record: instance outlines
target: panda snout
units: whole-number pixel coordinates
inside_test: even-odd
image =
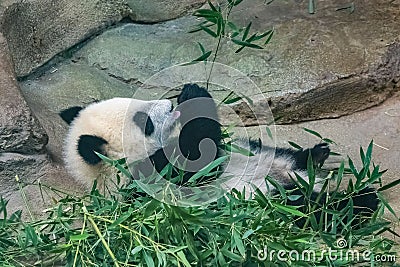
[[[181,114],[180,111],[173,111],[172,114],[172,118],[175,120],[179,118]]]

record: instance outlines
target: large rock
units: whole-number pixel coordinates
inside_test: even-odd
[[[316,15],[308,15],[304,6],[291,1],[275,1],[269,6],[257,5],[250,1],[244,1],[235,20],[240,20],[239,15],[253,20],[255,29],[267,29],[274,26],[277,33],[265,50],[244,50],[238,54],[233,53],[237,47],[228,40],[223,40],[217,60],[238,69],[257,83],[265,98],[249,95],[254,101],[252,108],[259,118],[258,122],[246,106],[239,103],[232,106],[247,126],[270,121],[269,113],[265,112],[269,105],[282,123],[341,116],[379,104],[397,90],[400,74],[400,47],[397,39],[400,33],[395,19],[400,13],[397,2],[387,3],[382,0],[374,0],[367,3],[355,1],[356,11],[350,15],[347,11],[335,11],[336,5],[320,1]],[[87,104],[94,100],[117,96],[128,96],[153,75],[168,67],[194,59],[201,54],[196,41],[202,42],[207,50],[213,48],[215,41],[200,33],[191,34],[187,33],[198,21],[191,16],[178,19],[153,25],[127,24],[109,30],[89,41],[68,60],[51,68],[40,77],[32,77],[22,82],[22,88],[30,105],[50,135],[50,151],[60,160],[61,142],[66,126],[56,115],[61,109],[69,106]],[[165,88],[152,87],[140,92],[143,98],[156,99],[165,96]],[[235,113],[222,111],[224,121],[227,125],[234,120]],[[220,76],[228,81],[237,79],[228,72]],[[220,90],[213,95],[226,96],[226,92]],[[241,87],[237,88],[245,94],[250,94]]]
[[[204,0],[196,0],[176,1],[168,0],[160,1],[104,0],[83,1],[75,0],[61,0],[57,1],[47,0],[14,1],[10,0],[3,3],[0,7],[0,15],[5,8],[2,20],[2,30],[9,43],[16,70],[17,76],[25,76],[51,59],[58,54],[89,38],[105,28],[115,24],[125,17],[135,20],[147,22],[156,22],[175,18],[204,2]],[[61,56],[68,57],[68,52]]]
[[[253,108],[260,121],[256,121],[250,111],[243,104],[234,106],[236,112],[240,114],[247,125],[268,122],[263,116],[263,111],[269,106],[282,123],[341,116],[379,104],[398,90],[400,73],[400,44],[398,38],[400,31],[396,19],[400,14],[399,1],[390,3],[382,0],[374,0],[367,3],[363,1],[355,1],[355,12],[351,14],[347,11],[335,11],[344,3],[319,2],[317,13],[313,15],[308,15],[304,5],[290,1],[275,1],[269,6],[258,5],[251,1],[245,1],[234,19],[239,21],[244,17],[254,21],[255,30],[268,29],[274,26],[276,33],[270,44],[263,51],[246,49],[238,54],[233,53],[237,47],[227,40],[223,40],[217,61],[236,68],[256,82],[265,97],[257,99],[250,95],[255,100]],[[126,25],[110,30],[95,38],[84,47],[75,55],[75,59],[83,64],[88,64],[124,81],[142,83],[154,74],[167,67],[194,59],[201,54],[198,48],[197,41],[203,42],[207,50],[213,48],[216,40],[210,40],[203,34],[189,34],[188,30],[199,21],[190,17],[155,25]],[[224,74],[227,80],[237,78]],[[242,21],[242,25],[246,25],[247,21]],[[228,122],[230,117],[226,114]]]
[[[13,66],[9,54],[6,41],[0,32],[0,134],[0,196],[6,197],[10,196],[18,190],[18,184],[14,177],[18,174],[22,182],[30,183],[38,179],[46,173],[42,169],[49,163],[48,158],[44,151],[48,139],[46,134],[36,119],[32,114],[21,94],[16,80],[14,76]]]
[[[0,179],[1,183],[0,190],[0,195],[7,198],[13,194],[18,191],[19,187],[15,177],[18,176],[23,185],[31,183],[36,181],[39,177],[43,177],[46,173],[46,167],[48,166],[49,162],[46,154],[34,155],[24,155],[16,153],[0,153]]]
[[[0,33],[0,112],[0,153],[9,152],[15,152],[25,154],[34,154],[43,151],[47,141],[47,136],[43,129],[32,114],[21,94],[16,80],[14,76],[13,66],[9,56],[7,44],[4,38]]]
[[[272,97],[268,103],[264,101],[256,103],[254,109],[261,110],[268,104],[282,123],[337,117],[359,111],[381,103],[400,88],[400,27],[398,27],[398,18],[400,14],[400,1],[375,0],[371,1],[353,1],[355,11],[350,14],[350,9],[338,10],[338,8],[349,6],[349,1],[341,0],[339,1],[318,1],[315,15],[308,15],[306,9],[307,3],[299,0],[297,4],[291,1],[275,1],[266,9],[258,8],[248,1],[244,1],[242,7],[245,13],[233,17],[245,25],[252,19],[255,30],[265,29],[265,25],[273,24],[276,30],[276,34],[267,50],[257,58],[243,58],[238,67],[250,75],[266,94]],[[245,119],[251,115],[242,105],[236,108]],[[246,123],[253,124],[251,117]]]
[[[206,2],[206,0],[184,0],[180,1],[162,0],[126,0],[129,6],[135,11],[132,17],[133,21],[146,22],[148,23],[153,22],[167,20],[178,17],[182,15],[195,8],[197,8]]]
[[[120,20],[130,12],[130,9],[123,0],[107,1],[108,0],[90,1],[79,1],[63,0],[59,1],[45,0],[33,0],[31,1],[19,1],[10,5],[5,11],[3,15],[2,28],[3,32],[9,43],[11,52],[14,60],[17,76],[24,76],[30,73],[34,69],[42,65],[57,54],[69,48],[102,29]]]

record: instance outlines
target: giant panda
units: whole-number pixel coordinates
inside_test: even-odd
[[[182,184],[186,183],[194,173],[221,156],[221,127],[218,119],[216,103],[206,89],[195,84],[186,84],[177,99],[178,106],[174,108],[171,100],[162,100],[146,101],[128,98],[115,98],[91,104],[85,108],[73,107],[62,111],[60,115],[70,126],[64,145],[64,153],[66,168],[76,180],[90,189],[96,179],[99,187],[115,188],[115,168],[102,162],[95,152],[117,159],[127,157],[132,161],[138,162],[132,175],[150,175],[153,170],[159,172],[171,161],[171,156],[178,151],[182,166],[186,161],[195,162],[194,168],[187,167]],[[265,181],[265,176],[269,174],[286,189],[293,188],[293,178],[296,173],[308,182],[307,161],[310,153],[315,165],[322,165],[329,155],[330,149],[326,143],[317,144],[311,148],[303,150],[295,150],[287,148],[272,148],[264,145],[258,140],[238,139],[236,144],[249,150],[253,154],[252,158],[242,154],[232,155],[228,164],[222,166],[223,172],[233,178],[224,183],[225,188],[235,188],[239,191],[251,189],[253,184],[265,193],[275,190],[273,185]],[[368,187],[353,198],[355,212],[371,212],[377,209],[378,201],[373,189]],[[311,198],[316,198],[321,187],[318,179]],[[302,198],[288,204],[301,204]],[[182,126],[176,134],[177,124]],[[122,183],[129,183],[126,178]]]

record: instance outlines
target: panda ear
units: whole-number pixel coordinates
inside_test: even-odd
[[[79,154],[83,159],[85,162],[91,165],[95,165],[99,163],[101,160],[94,152],[96,152],[100,153],[104,155],[105,154],[104,150],[102,146],[108,143],[107,141],[100,137],[92,135],[81,135],[79,138],[77,148]]]
[[[147,136],[151,135],[154,131],[154,125],[150,117],[147,113],[143,112],[138,112],[134,115],[133,120],[137,126],[141,129],[143,133]]]
[[[69,108],[61,111],[59,114],[62,119],[69,124],[77,117],[79,113],[83,108],[78,106],[74,106],[74,107]]]

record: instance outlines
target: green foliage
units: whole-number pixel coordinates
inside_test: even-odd
[[[264,49],[264,46],[270,42],[274,32],[272,29],[261,33],[256,32],[250,35],[252,23],[251,21],[246,27],[240,27],[230,20],[230,16],[232,9],[243,1],[235,1],[227,0],[226,6],[223,10],[219,4],[217,8],[208,0],[209,9],[200,9],[196,10],[193,15],[204,20],[190,31],[191,33],[195,32],[202,31],[214,38],[227,38],[240,47],[236,51],[237,54],[246,47],[257,49]],[[200,44],[199,44],[203,54],[204,59],[202,61],[207,59],[210,55],[204,57],[204,55],[209,53],[204,51],[204,47]]]
[[[216,61],[220,48],[221,42],[223,38],[229,40],[238,47],[235,53],[239,53],[245,48],[260,49],[264,49],[266,45],[270,42],[274,33],[274,29],[271,29],[261,33],[255,32],[251,34],[252,21],[245,27],[240,27],[230,20],[230,15],[233,9],[240,4],[244,0],[227,0],[223,4],[219,4],[216,6],[210,1],[208,1],[208,8],[197,9],[193,14],[196,17],[203,20],[193,28],[189,33],[199,32],[203,32],[212,37],[218,40],[215,49],[207,51],[201,43],[198,44],[202,54],[190,62],[182,64],[187,65],[196,64],[200,62],[207,63],[211,57],[211,67],[210,72],[207,78],[207,89],[209,84],[210,79],[214,63]]]
[[[349,157],[347,169],[344,162],[331,174],[338,186],[320,206],[307,200],[315,185],[315,179],[311,178],[309,183],[299,176],[293,178],[298,190],[286,190],[271,177],[265,178],[277,188],[277,195],[264,194],[256,187],[252,199],[246,198],[244,193],[235,190],[214,202],[202,207],[180,207],[166,204],[146,196],[142,196],[124,200],[123,194],[127,192],[121,189],[121,195],[106,197],[100,194],[95,186],[90,194],[80,197],[66,195],[52,208],[48,210],[46,219],[27,222],[22,221],[20,211],[10,215],[7,212],[7,201],[0,199],[0,266],[47,266],[56,262],[63,266],[313,266],[349,266],[358,261],[354,259],[334,259],[322,257],[316,257],[307,262],[295,260],[279,261],[276,256],[266,259],[260,258],[260,252],[276,250],[304,252],[312,250],[318,255],[328,248],[337,249],[337,238],[344,238],[349,246],[342,248],[344,254],[353,250],[362,252],[367,250],[376,255],[395,255],[399,245],[381,235],[385,232],[395,233],[390,229],[390,223],[382,218],[384,209],[393,210],[381,195],[382,205],[368,223],[360,224],[358,228],[352,227],[350,223],[355,220],[353,204],[350,200],[345,208],[339,208],[336,204],[372,184],[379,183],[383,172],[372,163],[372,141],[366,151],[359,149],[362,166],[358,169]],[[345,193],[338,189],[348,171],[354,178],[349,182]],[[105,161],[122,171],[126,170],[123,160],[113,161],[104,157]],[[305,202],[301,207],[288,205],[286,201],[298,199],[305,196]],[[310,156],[308,163],[308,175],[315,178],[315,170]],[[396,181],[378,188],[378,194],[400,183]],[[295,224],[299,220],[305,220],[305,224],[301,227]],[[327,191],[327,179],[320,195]],[[371,258],[369,265],[380,264]],[[319,219],[315,215],[317,211],[323,212]],[[140,190],[131,185],[130,190]],[[206,168],[202,172],[212,171]]]

